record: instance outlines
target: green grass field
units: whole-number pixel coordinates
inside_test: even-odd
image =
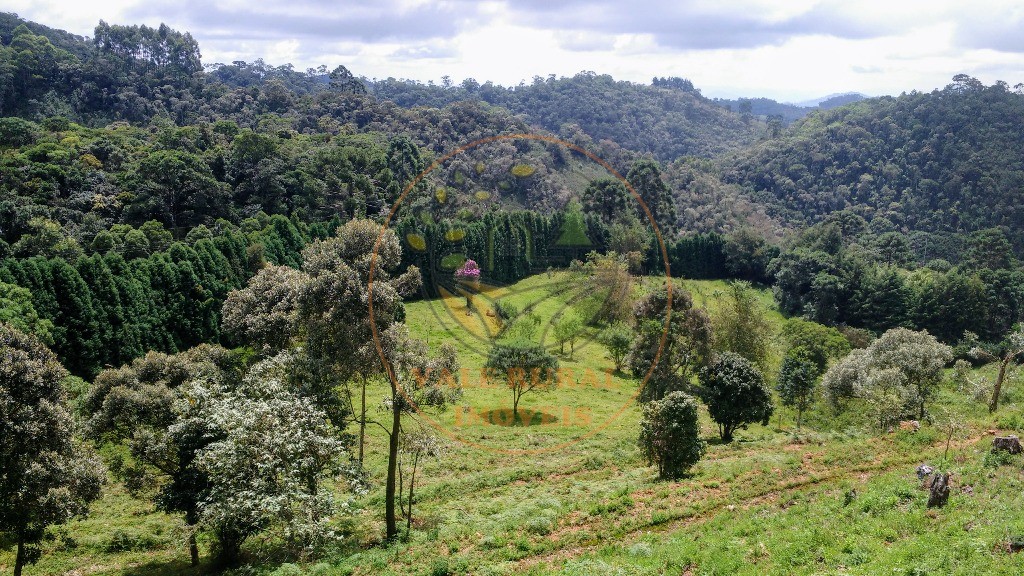
[[[490,325],[485,300],[499,298],[541,318],[537,336],[557,352],[544,330],[579,290],[554,291],[552,280],[541,274],[506,289],[484,289],[474,299],[474,311],[467,315],[464,296],[408,304],[406,317],[412,331],[435,347],[447,341],[457,345],[464,368],[465,394],[455,407],[417,419],[449,436],[450,453],[440,461],[427,461],[418,485],[413,530],[406,541],[381,547],[385,435],[375,426],[368,427],[368,467],[373,473],[373,490],[353,503],[353,514],[338,519],[339,527],[349,535],[341,549],[306,566],[283,565],[275,556],[251,558],[257,566],[245,573],[394,575],[495,574],[649,575],[774,574],[1024,574],[1024,554],[1009,553],[1009,541],[1024,535],[1024,473],[1020,456],[1000,463],[987,456],[992,431],[1024,432],[1024,395],[1012,380],[1005,404],[995,416],[952,389],[942,391],[939,406],[963,406],[970,425],[953,437],[948,459],[943,461],[946,434],[927,424],[919,431],[874,435],[852,415],[837,417],[816,406],[798,433],[792,414],[785,410],[767,426],[752,425],[727,446],[716,441],[714,425],[705,416],[703,429],[710,443],[706,458],[681,482],[663,482],[642,460],[636,444],[639,411],[633,400],[637,382],[616,374],[604,348],[590,340],[577,345],[573,358],[559,357],[564,369],[576,379],[555,390],[524,395],[521,408],[534,416],[529,426],[511,426],[500,417],[512,404],[508,390],[483,386],[474,375],[484,363]],[[43,559],[25,574],[190,574],[180,520],[153,511],[151,504],[129,497],[114,483],[89,518],[56,530]],[[927,494],[913,471],[924,461],[954,472],[953,493],[946,508],[927,510]],[[687,282],[697,303],[714,307],[723,282]],[[9,549],[0,554],[0,571],[10,571],[13,555]],[[378,382],[367,397],[382,398],[386,389]],[[763,292],[764,305],[772,306],[771,295]],[[774,310],[770,315],[777,325],[783,318]]]

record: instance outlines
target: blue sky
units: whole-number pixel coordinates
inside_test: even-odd
[[[508,85],[530,80],[535,76],[570,75],[587,70],[643,83],[655,76],[679,76],[691,79],[708,97],[766,96],[785,101],[799,101],[833,93],[855,91],[875,95],[943,87],[957,73],[968,73],[988,84],[1002,79],[1012,86],[1024,81],[1024,4],[1018,0],[886,0],[675,0],[651,0],[640,3],[606,0],[431,1],[417,0],[260,0],[106,0],[101,3],[61,0],[6,0],[3,10],[54,27],[89,36],[98,20],[122,24],[164,24],[190,32],[200,41],[204,64],[261,58],[272,64],[292,63],[298,68],[344,64],[357,75],[439,81],[446,74],[456,82],[469,77]]]

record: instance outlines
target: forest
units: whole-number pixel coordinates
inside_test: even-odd
[[[1024,401],[1016,368],[1024,355],[1024,87],[957,74],[943,88],[870,98],[848,93],[807,108],[762,98],[710,99],[683,77],[655,77],[646,85],[591,72],[518,84],[366,78],[344,66],[309,68],[253,62],[206,63],[193,36],[168,26],[98,24],[89,39],[0,12],[0,571],[21,574],[604,574],[843,573],[1018,573],[1023,569],[1019,445],[988,449],[1024,430]],[[968,531],[973,540],[937,554],[943,537]],[[847,524],[829,536],[835,517]]]

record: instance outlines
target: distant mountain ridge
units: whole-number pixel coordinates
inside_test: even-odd
[[[865,95],[857,92],[846,92],[844,93],[836,93],[825,96],[796,103],[797,107],[829,109],[869,98]]]

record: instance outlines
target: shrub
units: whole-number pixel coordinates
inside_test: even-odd
[[[660,478],[675,479],[682,476],[699,461],[706,451],[706,445],[700,434],[697,403],[693,398],[681,392],[671,392],[661,400],[647,403],[644,407],[639,443],[649,464],[657,464]]]

